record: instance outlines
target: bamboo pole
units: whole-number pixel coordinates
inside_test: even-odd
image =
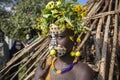
[[[118,16],[119,15],[115,14],[115,22],[114,31],[113,42],[113,46],[112,51],[110,64],[109,73],[109,80],[113,80],[113,75],[115,62],[116,50],[117,39],[117,35],[118,31],[117,33],[118,29]],[[115,11],[117,9],[118,5],[118,0],[116,0],[115,7]]]

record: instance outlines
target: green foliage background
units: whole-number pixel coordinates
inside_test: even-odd
[[[3,10],[0,9],[0,29],[2,29],[5,33],[5,35],[11,38],[17,38],[23,40],[26,34],[36,27],[36,18],[40,16],[42,8],[43,8],[48,1],[51,1],[49,0],[21,0],[20,2],[16,4],[15,8],[13,8],[11,9],[15,11],[13,12],[7,12]]]

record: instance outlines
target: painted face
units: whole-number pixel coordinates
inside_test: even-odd
[[[26,36],[27,41],[28,40],[30,39],[30,35],[28,33]]]
[[[63,33],[62,31],[60,32],[55,32],[55,33],[51,31],[50,38],[50,42],[49,47],[50,51],[51,49],[55,49],[57,52],[57,57],[60,57],[67,53],[68,53],[72,50],[74,42],[70,40],[69,36],[73,36],[73,31],[71,30],[66,29]]]
[[[21,43],[17,42],[16,43],[15,47],[18,51],[19,50],[23,47],[21,47]]]

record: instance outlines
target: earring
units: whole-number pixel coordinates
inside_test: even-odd
[[[77,51],[75,54],[76,57],[80,57],[81,55],[80,51]]]
[[[73,58],[75,55],[75,51],[71,51],[70,54]]]
[[[51,57],[52,56],[55,56],[56,54],[56,50],[54,49],[53,48],[50,52]]]
[[[75,56],[77,58],[81,56],[81,55],[80,51],[74,52],[76,51],[71,51],[70,54],[73,58]]]

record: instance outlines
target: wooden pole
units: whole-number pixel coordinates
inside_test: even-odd
[[[106,75],[105,77],[106,73],[106,65],[107,53],[107,49],[108,35],[109,29],[111,18],[111,17],[112,16],[108,15],[106,24],[105,29],[104,37],[102,49],[102,54],[100,67],[99,76],[99,80],[106,80]],[[110,12],[111,10],[112,4],[112,0],[110,1],[109,10]]]
[[[117,39],[118,27],[118,14],[115,14],[115,20],[114,31],[113,42],[113,46],[112,51],[110,64],[109,75],[109,80],[113,80],[113,75],[115,62],[116,50]],[[115,7],[116,10],[118,6],[118,0],[116,0]]]

